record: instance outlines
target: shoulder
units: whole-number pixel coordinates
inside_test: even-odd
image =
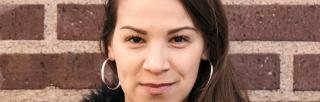
[[[108,89],[104,84],[97,89],[91,90],[90,94],[87,95],[83,97],[82,102],[124,102],[124,95],[122,89],[120,88],[116,90],[112,90]]]

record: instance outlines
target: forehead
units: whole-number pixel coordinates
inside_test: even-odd
[[[193,26],[192,22],[190,17],[179,0],[119,0],[118,4],[117,19],[117,23],[122,24],[137,25],[142,27],[159,26],[166,27],[175,26],[173,27],[180,26]]]

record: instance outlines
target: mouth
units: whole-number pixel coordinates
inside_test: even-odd
[[[140,84],[149,94],[154,95],[158,95],[162,94],[166,92],[170,89],[170,87],[174,85],[176,82],[171,82],[167,83],[140,83]]]

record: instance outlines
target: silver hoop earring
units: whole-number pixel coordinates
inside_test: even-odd
[[[208,86],[212,77],[213,71],[213,66],[211,62],[209,60],[210,66],[210,75],[208,80],[206,86]]]
[[[107,88],[111,90],[115,90],[119,88],[120,86],[120,80],[118,83],[116,87],[112,87],[108,86],[108,85],[105,80],[104,76],[104,72],[105,66],[109,60],[109,58],[108,58],[103,62],[101,70],[101,78],[104,84],[106,84]]]

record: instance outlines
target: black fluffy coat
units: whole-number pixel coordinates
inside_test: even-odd
[[[84,96],[84,99],[83,97],[82,102],[124,102],[124,94],[121,88],[120,87],[116,90],[112,90],[108,89],[105,85],[103,85],[97,89],[91,91],[89,95]]]

